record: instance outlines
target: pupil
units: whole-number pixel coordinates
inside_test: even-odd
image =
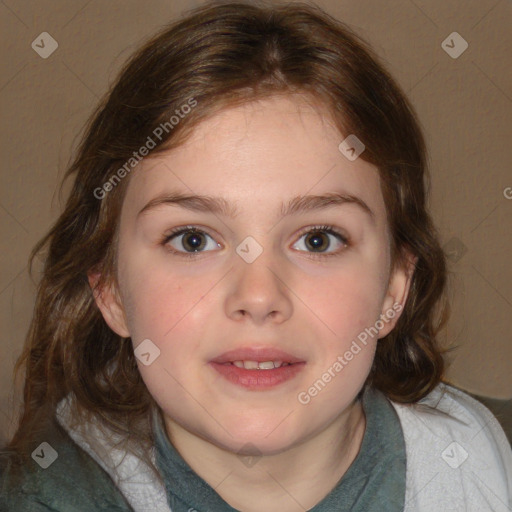
[[[314,234],[313,233],[309,239],[308,238],[308,243],[313,247],[311,248],[317,249],[321,247],[323,243],[322,236],[321,234],[317,233]],[[324,247],[321,251],[322,252],[328,248]]]
[[[204,246],[204,242],[201,239],[201,235],[196,233],[195,233],[188,235],[183,238],[184,244],[187,249],[191,249],[194,251],[196,251]]]

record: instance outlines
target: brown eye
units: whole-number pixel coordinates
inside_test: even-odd
[[[163,245],[170,245],[175,252],[186,253],[196,253],[217,248],[221,246],[213,240],[211,236],[201,230],[190,228],[182,228],[168,235],[163,241]]]
[[[299,247],[294,247],[298,250],[320,255],[331,256],[338,254],[340,249],[349,245],[348,239],[332,227],[330,226],[318,226],[303,232],[299,240],[295,245],[299,245]]]
[[[205,239],[204,234],[195,232],[184,234],[181,242],[186,251],[200,251],[205,247],[206,243]]]
[[[324,252],[328,249],[331,244],[329,239],[324,232],[311,232],[306,235],[305,242],[306,246],[309,249],[320,252]]]

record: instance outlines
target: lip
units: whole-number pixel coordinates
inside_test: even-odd
[[[294,378],[306,365],[305,361],[280,349],[273,347],[244,347],[228,351],[211,360],[208,364],[229,382],[235,385],[254,391],[263,391],[277,386]],[[272,369],[251,369],[239,368],[231,363],[235,361],[254,361],[258,362],[275,361],[280,361],[291,364]]]
[[[306,363],[302,362],[295,363],[277,368],[265,370],[254,369],[250,370],[244,368],[240,368],[230,363],[221,363],[211,362],[208,364],[230,383],[252,391],[263,391],[277,386],[292,379],[305,367]]]
[[[258,362],[273,361],[277,360],[286,363],[305,363],[305,361],[293,355],[273,347],[244,347],[228,351],[210,361],[210,363],[214,363],[223,364],[235,361],[254,361]]]

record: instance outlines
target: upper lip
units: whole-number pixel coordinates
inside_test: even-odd
[[[211,362],[218,363],[224,363],[238,361],[254,361],[258,362],[275,361],[281,361],[284,363],[299,363],[305,361],[279,349],[271,347],[246,347],[228,351],[211,360]]]

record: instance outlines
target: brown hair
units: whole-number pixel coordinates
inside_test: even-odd
[[[86,275],[93,269],[102,274],[98,287],[109,281],[116,283],[116,239],[120,210],[129,177],[113,182],[117,172],[164,122],[167,129],[153,152],[179,146],[201,121],[230,106],[278,94],[300,93],[326,105],[342,135],[355,134],[367,146],[361,157],[378,167],[392,241],[392,263],[402,264],[405,247],[417,258],[409,298],[394,330],[379,342],[369,382],[396,402],[411,403],[420,400],[439,383],[443,373],[443,358],[436,338],[449,313],[445,298],[446,262],[426,206],[426,150],[423,136],[410,104],[369,47],[345,25],[312,5],[301,3],[274,5],[240,2],[208,3],[167,27],[144,46],[128,61],[114,86],[91,119],[75,159],[65,176],[75,179],[64,211],[48,234],[36,245],[30,260],[47,248],[45,264],[25,350],[16,367],[26,369],[23,410],[20,424],[10,446],[19,449],[42,418],[54,413],[57,403],[70,392],[76,397],[77,413],[98,416],[104,424],[129,438],[150,442],[149,413],[154,403],[140,376],[130,338],[122,338],[109,329],[97,307]],[[193,99],[197,105],[170,128],[169,118]],[[109,181],[114,184],[100,201],[97,193]]]

